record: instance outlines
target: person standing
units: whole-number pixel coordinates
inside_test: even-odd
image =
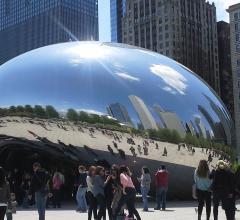
[[[1,166],[0,169],[0,220],[4,220],[4,219],[6,212],[7,208],[11,203],[10,188],[9,184],[6,180],[5,172],[3,168]]]
[[[198,220],[201,220],[201,217],[204,205],[205,204],[206,208],[206,212],[207,218],[205,219],[209,220],[210,219],[211,209],[211,192],[210,190],[212,182],[209,178],[210,171],[209,168],[208,164],[206,160],[200,160],[198,167],[195,171],[194,174],[194,179],[196,186],[198,202]]]
[[[88,175],[86,180],[87,184],[87,196],[89,205],[88,210],[88,220],[91,220],[92,216],[92,212],[95,220],[97,219],[97,201],[93,194],[93,179],[95,175],[96,166],[91,166],[88,171]]]
[[[64,177],[62,173],[57,170],[54,172],[53,179],[53,204],[54,208],[61,208],[61,204],[62,190],[64,183]]]
[[[143,167],[142,169],[142,173],[141,178],[137,179],[140,181],[141,185],[141,191],[143,203],[144,206],[143,211],[148,211],[148,194],[150,190],[151,178],[149,170],[147,167]]]
[[[99,166],[96,167],[95,175],[93,181],[93,194],[94,196],[97,200],[99,207],[98,215],[97,216],[97,220],[101,220],[103,217],[103,220],[106,220],[106,200],[104,192],[104,188],[106,184],[107,184],[110,179],[110,175],[104,183],[105,177],[105,171],[103,167]]]
[[[87,212],[87,203],[86,199],[87,185],[86,178],[87,180],[87,174],[85,166],[80,165],[79,168],[79,173],[77,182],[78,186],[77,194],[76,195],[76,199],[78,204],[77,209],[77,211],[83,212]]]
[[[159,169],[155,175],[156,194],[156,198],[157,206],[153,209],[157,210],[161,210],[161,207],[164,212],[166,208],[166,200],[168,188],[169,176],[168,170],[167,172],[165,165],[163,165],[162,164],[161,169]]]
[[[141,220],[141,218],[138,212],[135,207],[136,191],[135,187],[132,181],[131,175],[132,175],[128,167],[127,167],[123,165],[123,166],[120,167],[120,180],[122,187],[122,196],[117,207],[113,216],[113,220],[117,220],[117,216],[124,204],[126,203],[128,211],[129,211],[129,218],[133,218],[135,214],[137,220]]]
[[[33,164],[33,169],[34,173],[31,180],[30,187],[29,199],[31,200],[33,193],[35,194],[35,200],[39,216],[39,220],[45,220],[45,213],[47,197],[51,197],[53,195],[50,193],[51,187],[51,179],[48,173],[43,169],[41,167],[40,163],[37,162]]]
[[[213,198],[213,208],[214,220],[218,220],[218,209],[220,202],[221,201],[223,209],[225,210],[226,219],[229,220],[234,220],[235,218],[235,201],[234,197],[235,187],[235,180],[234,175],[230,170],[225,162],[221,160],[219,160],[217,164],[217,168],[210,174],[210,178],[214,179],[213,180],[212,184]]]

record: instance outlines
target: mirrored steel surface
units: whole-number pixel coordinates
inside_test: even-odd
[[[127,126],[142,129],[155,129],[159,127],[176,128],[182,137],[188,132],[211,139],[228,144],[232,143],[231,134],[232,122],[228,112],[220,100],[213,91],[205,82],[184,66],[162,55],[135,47],[119,44],[92,42],[71,42],[44,47],[24,54],[6,63],[0,67],[0,86],[1,90],[0,103],[0,108],[7,108],[11,106],[26,105],[39,105],[43,106],[52,105],[63,117],[69,108],[101,115],[109,115]]]

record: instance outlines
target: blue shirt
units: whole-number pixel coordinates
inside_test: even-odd
[[[210,177],[204,177],[206,178],[200,177],[197,175],[197,170],[195,170],[194,175],[194,180],[196,184],[196,188],[203,191],[208,191],[210,189],[212,182],[213,181],[208,178]]]

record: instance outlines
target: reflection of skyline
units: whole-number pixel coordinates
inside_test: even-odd
[[[142,125],[144,129],[148,130],[149,129],[153,129],[157,130],[158,128],[155,120],[148,108],[142,99],[134,95],[129,95],[131,96],[128,96],[134,108],[137,113]]]
[[[217,142],[221,142],[225,140],[225,134],[222,126],[221,123],[214,122],[213,118],[211,116],[208,112],[203,106],[199,105],[198,104],[198,108],[199,110],[205,118],[209,124],[213,132],[213,135],[209,131],[209,135],[207,135],[211,137],[213,136],[214,138]]]
[[[230,120],[229,122],[226,120],[226,116],[218,105],[216,105],[210,97],[204,94],[203,94],[205,98],[209,101],[211,107],[218,117],[220,121],[219,125],[222,126],[223,126],[224,131],[226,136],[227,144],[230,145],[231,145],[232,141],[231,129],[232,125],[231,127]]]
[[[178,116],[175,112],[165,111],[158,105],[155,105],[154,108],[158,115],[161,121],[165,128],[178,131],[178,132],[182,138],[184,138],[186,134],[186,131],[183,126],[181,122],[181,121]]]
[[[200,136],[206,139],[207,138],[207,134],[206,129],[204,125],[201,120],[201,118],[197,117],[195,117],[195,123],[198,129],[198,131]]]
[[[111,105],[107,106],[107,111],[109,115],[116,119],[120,122],[126,125],[126,126],[133,127],[134,127],[132,122],[130,118],[127,110],[124,105],[123,105],[119,103],[115,103],[113,104],[109,104]]]

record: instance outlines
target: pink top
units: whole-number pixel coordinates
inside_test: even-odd
[[[124,189],[125,188],[135,188],[131,178],[130,176],[126,175],[123,173],[121,173],[120,176],[120,181]]]

